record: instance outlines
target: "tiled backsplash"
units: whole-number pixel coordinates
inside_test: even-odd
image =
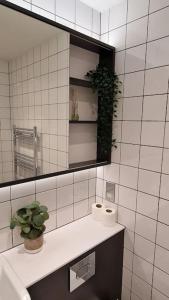
[[[106,180],[116,182],[116,202],[118,209],[118,221],[126,226],[124,256],[123,281],[123,287],[122,300],[165,300],[169,299],[169,174],[169,118],[168,99],[169,63],[169,1],[150,0],[123,0],[102,14],[101,39],[116,47],[116,71],[123,83],[123,97],[119,102],[119,108],[118,117],[113,126],[118,148],[112,152],[112,165],[98,170],[97,189],[96,193],[101,202],[104,197],[103,192]]]
[[[96,168],[91,169],[68,174],[30,182],[9,187],[0,188],[0,252],[4,251],[23,242],[20,237],[18,229],[17,229],[12,233],[9,227],[11,216],[20,208],[30,203],[35,200],[39,201],[42,204],[48,206],[50,217],[46,224],[47,226],[47,232],[55,229],[89,214],[91,210],[91,204],[95,202],[96,180]]]

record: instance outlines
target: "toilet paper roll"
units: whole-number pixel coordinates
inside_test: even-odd
[[[97,221],[102,221],[103,213],[103,212],[105,209],[105,208],[104,204],[97,203],[93,203],[92,206],[92,215],[93,219],[95,219]]]
[[[102,210],[102,224],[105,226],[114,226],[116,222],[116,210],[112,208],[104,208],[106,209]]]

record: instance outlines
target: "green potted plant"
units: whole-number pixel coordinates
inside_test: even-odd
[[[43,243],[43,234],[46,228],[44,224],[47,219],[49,219],[48,208],[45,206],[40,205],[40,203],[36,201],[35,201],[30,204],[18,210],[11,220],[10,227],[13,230],[16,226],[20,227],[21,231],[20,234],[23,239],[24,237],[24,245],[26,252],[32,253],[36,253],[40,251],[42,249]]]
[[[121,82],[118,77],[114,72],[111,65],[107,66],[103,64],[98,64],[95,70],[89,71],[86,75],[90,82],[93,92],[97,93],[98,95],[99,112],[98,115],[98,128],[97,126],[98,134],[97,132],[98,138],[98,147],[99,151],[98,153],[98,157],[100,161],[107,160],[108,159],[108,155],[111,151],[112,146],[116,148],[116,140],[112,136],[112,117],[117,118],[117,108],[118,100],[121,94]]]

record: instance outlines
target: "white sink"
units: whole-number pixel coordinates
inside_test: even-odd
[[[31,300],[31,299],[26,289],[22,284],[15,273],[10,266],[2,256],[1,254],[0,256],[0,300]]]

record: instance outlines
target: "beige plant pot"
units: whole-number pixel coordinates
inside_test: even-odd
[[[36,239],[33,240],[27,239],[24,240],[24,247],[26,252],[28,253],[32,253],[32,254],[40,252],[43,246],[43,240],[44,242],[43,235],[42,235]]]

